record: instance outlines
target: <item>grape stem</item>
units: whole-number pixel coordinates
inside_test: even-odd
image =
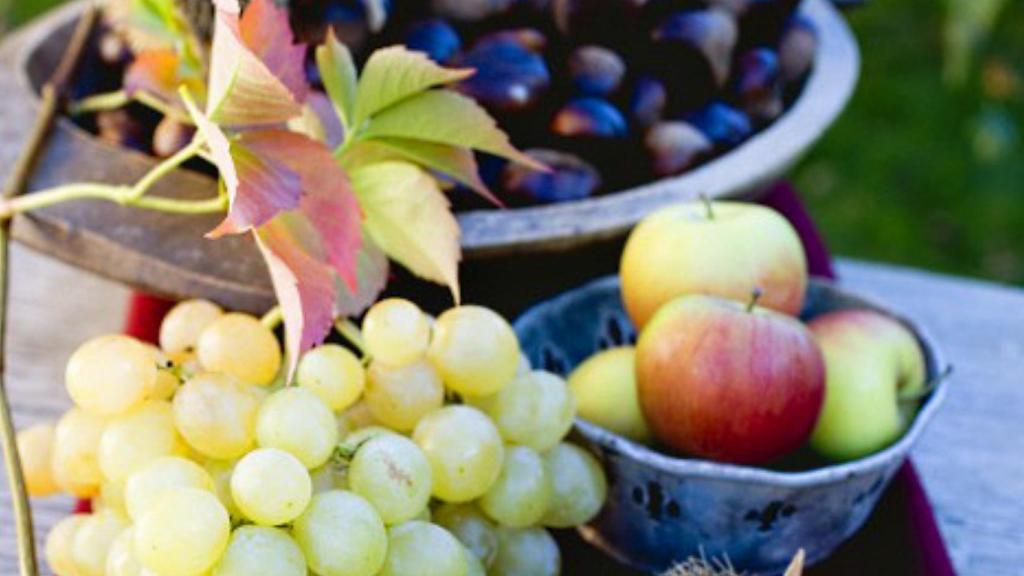
[[[59,186],[4,200],[0,208],[0,219],[8,220],[16,214],[39,209],[74,200],[97,199],[109,201],[116,204],[144,209],[183,214],[200,214],[222,212],[227,209],[227,197],[221,194],[214,198],[199,200],[190,200],[161,197],[146,196],[147,192],[163,177],[198,155],[204,143],[203,138],[198,133],[192,141],[178,152],[157,165],[131,186],[90,183],[82,183]]]
[[[138,91],[130,95],[124,89],[93,95],[78,101],[69,106],[69,114],[78,115],[119,109],[131,103],[138,103],[177,121],[186,124],[193,125],[194,123],[191,117],[179,109],[168,104],[156,96],[145,91]]]
[[[366,349],[366,345],[359,327],[351,320],[347,318],[340,318],[335,321],[335,328],[343,338],[355,347],[359,353],[363,364],[367,366],[370,360],[370,356]]]
[[[260,318],[260,322],[266,327],[271,330],[275,329],[284,321],[283,312],[280,306],[274,306]]]
[[[0,222],[0,441],[8,482],[10,486],[19,560],[19,572],[21,576],[39,576],[39,567],[36,555],[32,513],[16,441],[16,434],[4,376],[5,370],[6,329],[9,280],[9,242],[10,218],[2,218]],[[91,3],[78,21],[68,45],[52,75],[42,88],[40,105],[26,145],[14,166],[2,192],[2,197],[5,201],[16,197],[24,191],[45,144],[57,112],[62,104],[65,88],[74,75],[83,50],[99,16],[99,3]]]

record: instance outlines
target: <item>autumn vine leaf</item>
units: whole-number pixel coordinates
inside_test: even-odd
[[[123,22],[134,22],[136,55],[123,92],[104,95],[78,110],[93,111],[124,105],[134,92],[150,95],[142,103],[196,125],[196,136],[188,145],[158,164],[133,186],[97,183],[74,184],[35,193],[0,205],[0,218],[73,199],[96,198],[131,206],[188,214],[223,211],[227,199],[226,216],[207,236],[251,234],[266,261],[284,319],[290,378],[301,354],[324,339],[338,315],[357,315],[374,302],[387,282],[389,257],[422,278],[448,286],[456,302],[460,299],[458,268],[461,258],[459,226],[443,189],[456,182],[499,204],[479,175],[475,154],[483,151],[542,171],[546,168],[515,148],[487,112],[472,100],[448,88],[472,74],[473,70],[443,68],[423,54],[400,47],[385,48],[371,55],[360,75],[347,48],[331,34],[315,53],[326,94],[309,89],[305,73],[306,46],[295,41],[286,12],[271,0],[251,0],[243,12],[235,0],[215,0],[216,18],[209,56],[194,48],[194,38],[172,0],[111,0]],[[219,171],[221,196],[198,201],[146,195],[159,178],[197,157],[210,161]]]

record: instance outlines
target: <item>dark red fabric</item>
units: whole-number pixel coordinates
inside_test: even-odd
[[[813,575],[894,575],[951,576],[955,573],[926,494],[912,463],[908,461],[899,472],[869,522],[859,534],[841,548],[834,557],[809,571]],[[793,187],[787,183],[782,182],[773,186],[761,202],[777,210],[789,219],[799,234],[807,252],[809,272],[816,277],[835,278],[835,273],[824,241]],[[130,301],[124,325],[125,333],[149,342],[157,342],[160,321],[174,302],[136,292]],[[89,501],[79,502],[76,511],[89,511]]]

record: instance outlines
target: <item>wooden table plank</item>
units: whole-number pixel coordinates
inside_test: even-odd
[[[1024,427],[1024,383],[1019,375],[1024,364],[1024,291],[986,283],[885,266],[844,261],[838,267],[845,285],[879,297],[924,323],[937,338],[956,367],[946,407],[937,416],[914,455],[960,575],[1000,576],[1021,574],[1024,563]],[[62,385],[63,365],[72,348],[89,336],[118,329],[126,296],[124,288],[43,259],[15,246],[9,381],[19,426],[56,415],[68,405]],[[0,575],[15,572],[13,536],[8,498],[5,485],[0,497]],[[70,499],[59,499],[35,503],[39,536],[71,508]]]

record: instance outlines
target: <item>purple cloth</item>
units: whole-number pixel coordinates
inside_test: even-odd
[[[940,532],[932,509],[913,463],[907,460],[894,479],[869,522],[861,532],[841,548],[835,556],[809,573],[834,576],[848,574],[954,576],[955,572]],[[832,279],[836,277],[826,245],[793,187],[787,181],[773,185],[760,202],[780,212],[794,225],[805,247],[808,260],[808,269],[811,275]]]

